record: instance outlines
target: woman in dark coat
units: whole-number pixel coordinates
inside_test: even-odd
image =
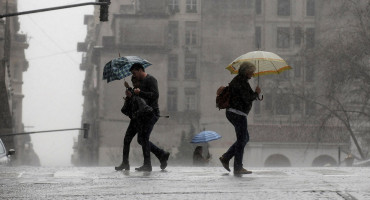
[[[230,171],[229,164],[229,160],[234,156],[234,174],[249,174],[253,172],[247,170],[243,168],[243,158],[244,150],[245,146],[249,140],[249,134],[247,128],[247,116],[251,109],[253,101],[256,100],[261,91],[261,89],[257,86],[254,92],[248,82],[248,81],[253,75],[256,68],[252,63],[248,62],[243,62],[240,66],[238,74],[230,83],[229,86],[231,96],[230,97],[230,107],[226,111],[226,116],[235,129],[237,141],[228,149],[229,150],[219,158],[223,166],[226,170]]]

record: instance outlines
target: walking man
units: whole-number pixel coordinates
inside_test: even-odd
[[[138,135],[138,142],[142,147],[144,162],[143,166],[134,169],[140,171],[152,171],[152,167],[151,163],[150,152],[154,153],[160,162],[160,167],[163,171],[167,166],[167,163],[170,153],[163,150],[159,148],[155,145],[149,141],[150,135],[156,122],[158,121],[159,117],[159,113],[158,100],[159,96],[158,85],[157,80],[151,75],[146,73],[144,68],[140,63],[135,63],[130,69],[130,71],[136,79],[137,78],[140,82],[140,87],[134,89],[134,93],[145,100],[148,106],[149,106],[154,110],[146,115],[139,116],[137,119]],[[133,95],[129,92],[127,92],[128,97],[129,96]]]

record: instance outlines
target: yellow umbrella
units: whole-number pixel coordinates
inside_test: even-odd
[[[256,65],[257,71],[258,72],[254,73],[254,77],[261,76],[259,75],[274,74],[278,74],[286,70],[292,69],[281,57],[271,52],[261,51],[254,51],[242,55],[237,58],[230,64],[226,67],[231,73],[232,74],[237,74],[240,64],[244,62],[244,61],[248,61]]]
[[[259,84],[259,76],[263,75],[272,74],[279,74],[284,71],[291,69],[293,68],[287,64],[282,58],[274,53],[270,52],[262,51],[253,51],[242,55],[237,58],[225,68],[231,72],[231,74],[237,74],[241,63],[245,61],[251,62],[251,63],[255,64],[256,68],[257,68],[256,71],[253,76],[258,78],[258,86]]]

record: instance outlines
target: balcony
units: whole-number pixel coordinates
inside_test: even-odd
[[[12,45],[14,45],[14,47],[17,47],[23,49],[27,49],[29,45],[27,42],[27,35],[23,34],[15,34],[13,37],[13,41],[14,41]]]
[[[14,36],[14,40],[17,42],[24,43],[26,43],[27,37],[25,34],[15,34]]]
[[[139,9],[139,13],[143,15],[156,16],[168,16],[169,14],[167,7],[167,0],[140,0]]]
[[[87,70],[89,68],[90,64],[88,61],[88,59],[86,55],[83,55],[82,58],[80,66],[80,70],[83,71]]]

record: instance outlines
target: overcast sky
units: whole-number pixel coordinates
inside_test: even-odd
[[[83,102],[82,89],[82,85],[84,77],[84,71],[80,71],[79,66],[81,59],[81,54],[76,51],[77,42],[83,42],[86,35],[86,27],[83,23],[84,15],[93,13],[93,5],[25,15],[19,17],[20,20],[21,32],[27,34],[29,47],[26,51],[26,58],[29,62],[29,67],[27,71],[23,73],[23,93],[25,97],[23,101],[23,122],[26,127],[26,131],[38,131],[81,127],[82,104]],[[39,155],[42,165],[49,166],[66,166],[71,165],[71,159],[73,139],[77,137],[78,131],[70,131],[68,132],[42,133],[31,135],[35,151]],[[94,2],[91,0],[18,0],[18,12],[87,2]]]

